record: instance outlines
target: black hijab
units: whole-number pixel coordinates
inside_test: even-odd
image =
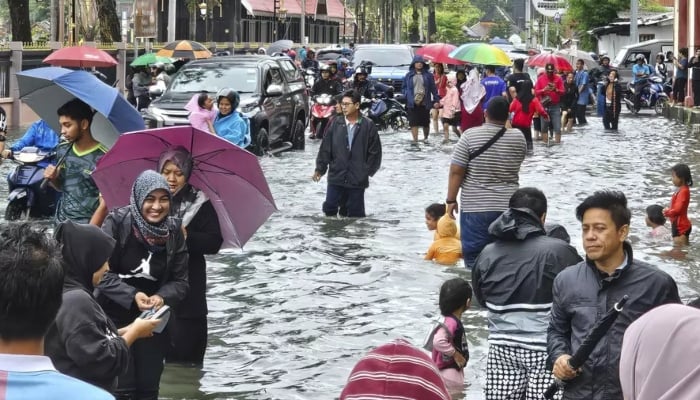
[[[533,86],[531,80],[525,80],[521,83],[521,87],[516,96],[522,105],[522,110],[527,113],[529,112],[529,107],[532,100],[534,96],[532,92]]]
[[[93,289],[93,274],[101,268],[111,255],[116,243],[115,239],[105,233],[99,228],[93,225],[83,224],[76,224],[69,220],[58,225],[54,235],[57,241],[62,244],[62,251],[65,276],[64,285],[64,290],[79,288],[92,293]]]

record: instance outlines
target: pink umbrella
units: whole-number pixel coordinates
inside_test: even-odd
[[[194,164],[189,183],[206,194],[216,210],[224,240],[223,247],[242,247],[277,208],[256,156],[216,136],[187,125],[133,132],[121,135],[109,152],[99,161],[92,175],[109,209],[127,205],[133,183],[138,174],[147,169],[156,169],[161,152],[172,146],[182,146],[189,150],[193,157]]]
[[[43,62],[54,66],[71,67],[78,67],[82,68],[89,67],[109,67],[116,66],[118,63],[111,55],[102,50],[87,46],[77,46],[65,47],[55,51],[43,60]]]
[[[435,63],[441,63],[457,65],[465,64],[465,61],[460,60],[449,57],[450,52],[457,48],[456,46],[444,43],[433,43],[424,46],[416,50],[415,53],[422,56],[426,60]]]

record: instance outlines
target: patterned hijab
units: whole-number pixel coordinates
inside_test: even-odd
[[[134,232],[137,238],[149,246],[162,246],[166,243],[170,233],[168,226],[168,220],[167,216],[158,223],[152,224],[146,221],[142,214],[142,210],[146,197],[156,190],[161,189],[167,192],[170,200],[172,201],[172,196],[168,185],[165,179],[158,172],[151,170],[146,170],[137,177],[133,185],[129,205],[133,220],[134,228]]]
[[[164,151],[161,155],[158,164],[158,172],[162,172],[165,164],[169,161],[176,165],[181,171],[188,182],[192,172],[193,164],[193,160],[189,151],[181,146],[174,146]]]

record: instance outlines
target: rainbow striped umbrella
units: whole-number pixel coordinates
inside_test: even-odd
[[[484,43],[468,43],[460,46],[451,52],[449,53],[449,57],[474,64],[504,66],[509,66],[512,62],[506,53],[501,49],[492,45]]]

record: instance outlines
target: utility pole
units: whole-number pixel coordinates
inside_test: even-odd
[[[635,44],[639,42],[638,27],[638,0],[631,0],[630,13],[630,44]]]
[[[302,45],[306,45],[305,36],[305,30],[306,8],[306,0],[301,0],[301,9],[300,30],[300,42]]]
[[[168,25],[167,34],[167,41],[170,42],[175,41],[176,31],[176,0],[168,0],[168,17],[167,21]]]
[[[525,0],[526,5],[525,10],[526,35],[526,49],[532,47],[533,47],[532,38],[532,26],[531,13],[532,5],[530,0]]]

